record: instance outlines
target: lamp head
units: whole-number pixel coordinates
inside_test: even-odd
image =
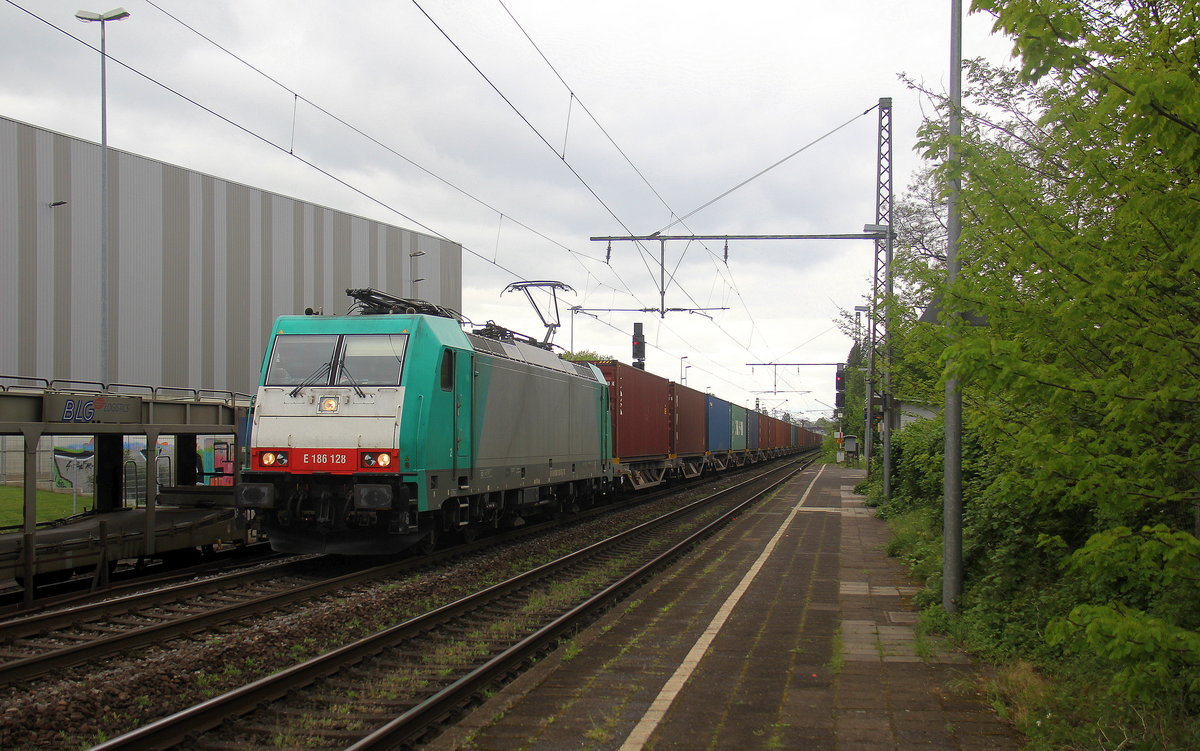
[[[130,13],[123,8],[119,7],[102,14],[89,11],[81,10],[75,14],[76,18],[82,21],[89,22],[101,21],[101,22],[122,20],[129,17]]]

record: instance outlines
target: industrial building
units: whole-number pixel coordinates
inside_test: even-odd
[[[345,288],[371,287],[461,310],[462,247],[452,242],[110,148],[109,160],[108,327],[109,379],[100,374],[101,148],[99,144],[0,117],[0,270],[0,375],[216,390],[253,394],[269,328],[277,315],[302,313],[308,307],[339,314],[348,306]]]

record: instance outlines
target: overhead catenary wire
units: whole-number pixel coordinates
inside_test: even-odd
[[[395,150],[339,116],[298,93],[285,84],[156,4],[151,0],[146,0],[149,4],[191,32],[292,95],[295,101],[303,101],[347,128],[451,188],[498,214],[502,219],[507,216],[509,220],[566,250],[574,256],[591,257],[573,250],[495,208],[485,201],[445,179]],[[205,105],[109,54],[109,59],[135,74],[262,142],[288,155],[387,210],[442,239],[451,241],[447,236],[382,200],[295,153],[294,142],[286,148],[279,144]],[[6,0],[9,4],[94,51],[98,51],[95,47],[48,20],[10,0]],[[523,275],[500,264],[496,258],[489,258],[466,245],[460,246],[470,254],[521,280],[528,281]],[[627,283],[613,272],[625,288],[625,292],[638,299]],[[604,284],[599,278],[596,283]]]
[[[502,0],[496,1],[569,93],[571,104],[578,103],[580,108],[592,121],[609,142],[658,200],[673,216],[677,216],[676,212],[615,140],[604,126],[585,104],[507,6]],[[677,286],[694,306],[701,305],[684,287],[676,282],[675,276],[690,246],[690,242],[681,254],[670,274],[671,284]],[[730,270],[730,278],[727,286],[733,290],[751,322],[752,332],[757,329],[757,324],[749,307],[746,303]],[[648,273],[652,273],[645,261],[648,251],[638,242],[639,252]],[[715,267],[717,273],[715,279],[723,279],[721,267]],[[727,268],[728,256],[728,245],[726,242],[724,260]],[[733,337],[714,321],[714,325],[728,336]],[[749,347],[735,339],[741,347],[750,353]],[[606,262],[611,256],[611,242],[606,255]],[[711,250],[702,242],[709,255],[715,257]],[[674,222],[670,226],[682,222],[685,217]],[[563,154],[567,148],[564,142]]]
[[[432,16],[421,5],[417,0],[412,0],[413,4],[471,67],[476,71],[501,99],[535,135],[544,145],[557,155],[560,154],[545,136],[483,71],[466,52]],[[593,196],[600,204],[618,223],[622,228],[629,232],[627,225],[599,195],[596,191],[570,163],[560,155],[560,159],[567,168]],[[714,321],[714,325],[727,337],[747,352],[753,353],[745,344],[735,337]],[[570,92],[571,90],[562,77],[553,67],[546,56],[538,49],[539,54],[551,68],[559,79]],[[695,306],[700,304],[680,284],[679,288]],[[648,251],[638,242],[645,265],[645,255]],[[582,109],[595,119],[582,103],[579,103]],[[532,40],[522,27],[522,32],[533,45]],[[512,17],[511,13],[505,6],[505,10]],[[747,306],[746,310],[749,316],[749,310]],[[630,295],[637,299],[636,295]]]
[[[557,155],[557,151],[546,137],[483,71],[465,51],[425,9],[417,0],[411,0],[412,3],[459,54],[483,79],[501,99],[537,137],[547,147]],[[599,195],[596,191],[564,157],[560,156],[560,160],[584,187],[621,227],[628,231],[628,227],[616,213]]]
[[[535,235],[549,242],[575,257],[577,261],[582,258],[599,263],[599,259],[571,248],[494,206],[490,203],[429,169],[330,110],[307,97],[177,16],[151,0],[144,0],[150,5],[181,26],[283,90],[293,95],[295,102],[302,101],[317,111],[432,178],[485,208],[507,218],[515,224]],[[627,292],[632,293],[627,283],[618,277]],[[296,115],[293,111],[293,147]],[[488,260],[484,256],[474,253],[483,260]]]
[[[572,103],[577,103],[660,202],[670,211],[673,217],[677,214],[596,117],[578,97],[574,90],[502,0],[497,0],[498,3],[564,87],[569,92]],[[718,278],[724,280],[724,274],[729,273],[728,287],[736,297],[750,320],[751,334],[747,338],[748,344],[735,340],[746,351],[750,353],[754,334],[760,329],[737,284],[732,271],[728,266],[728,244],[726,240],[722,262],[726,268],[713,264]],[[744,182],[743,185],[773,169],[871,112],[878,107],[878,102],[859,114]],[[695,307],[701,304],[676,279],[676,275],[690,247],[690,242],[681,253],[669,275],[671,286],[676,286]],[[638,242],[639,254],[648,273],[653,274],[647,262],[648,251]],[[681,223],[686,227],[685,220],[701,209],[696,210],[670,223],[667,228]],[[738,189],[739,185],[705,205],[709,205]],[[717,255],[702,242],[702,246],[715,261]],[[733,337],[714,321],[714,325],[727,336]],[[611,257],[611,242],[606,257]]]
[[[446,185],[498,214],[501,226],[505,217],[516,224],[554,243],[575,257],[581,256],[590,260],[595,260],[558,242],[501,211],[482,199],[436,174],[325,108],[305,97],[185,22],[160,7],[151,0],[147,0],[148,3],[195,34],[293,95],[297,101],[301,99],[314,108],[356,133]],[[501,6],[570,94],[572,103],[577,102],[582,110],[587,114],[634,171],[669,210],[669,206],[645,176],[582,101],[579,101],[573,90],[505,5],[500,1]],[[459,53],[547,147],[553,149],[550,143],[532,123],[491,80],[433,18],[414,0],[413,4],[422,13]],[[565,159],[566,145],[565,139],[563,149],[559,155],[571,172],[614,218],[622,222],[596,192]],[[499,227],[497,233],[497,250],[490,259],[468,247],[462,246],[471,254],[521,279],[525,277],[498,264]],[[758,328],[752,314],[731,274],[730,287],[741,303],[751,321],[751,344],[753,335]],[[689,291],[677,282],[675,275],[686,253],[686,247],[671,274],[671,283],[685,295],[693,305],[700,305]],[[714,321],[714,325],[727,337],[748,352],[753,353],[750,348]],[[625,288],[626,293],[637,299],[628,284],[613,269],[612,273]],[[647,252],[645,248],[641,248],[644,265]],[[687,340],[675,333],[682,341]],[[604,283],[597,278],[597,283]]]
[[[599,120],[578,97],[574,91],[557,69],[512,13],[502,0],[497,0],[498,3],[549,68],[571,95],[572,102],[576,103],[598,128],[600,131],[647,187],[664,206],[670,209],[666,201],[644,174],[615,140]]]
[[[700,211],[708,207],[783,164],[878,108],[878,103],[824,134],[750,177],[746,179],[678,219],[663,227],[653,234],[660,234],[689,218]]]
[[[186,102],[197,107],[220,120],[232,126],[255,139],[281,152],[286,153],[297,161],[391,212],[443,239],[448,239],[444,234],[408,215],[386,202],[313,162],[294,153],[294,133],[291,137],[291,141],[287,146],[277,143],[233,119],[203,104],[148,74],[119,59],[109,56],[109,59],[138,76]],[[56,30],[80,44],[94,51],[98,51],[94,46],[79,38],[62,28],[9,0],[9,4]],[[518,278],[524,278],[520,274],[486,257],[464,244],[464,250],[477,257]],[[720,381],[736,387],[740,385],[701,368],[699,372],[704,372]],[[287,88],[293,95],[293,101],[297,102],[304,98]],[[617,332],[621,330],[607,322],[603,323]],[[361,133],[358,129],[347,124],[351,129]],[[604,284],[597,277],[596,284]],[[331,114],[336,120],[344,121]],[[473,198],[468,192],[460,191]],[[503,220],[504,213],[498,212]],[[613,289],[614,294],[619,290]],[[403,155],[396,154],[403,159]]]
[[[238,122],[233,118],[220,113],[148,74],[110,55],[109,59],[138,76],[152,83],[179,98],[281,152],[289,154],[292,158],[390,212],[423,229],[438,237],[449,240],[444,234],[400,210],[395,206],[342,178],[311,160],[295,154],[295,137],[294,130],[297,106],[300,100],[322,112],[351,130],[383,148],[467,197],[496,212],[502,226],[505,216],[514,223],[554,243],[575,257],[598,260],[567,247],[500,211],[481,199],[430,171],[331,112],[301,95],[228,50],[160,8],[150,0],[149,3],[199,36],[282,88],[293,94],[293,131],[290,144],[282,145]],[[12,1],[8,0],[9,4],[30,15],[94,51],[98,51],[94,46]],[[491,259],[467,246],[462,246],[468,253],[519,279],[525,278],[520,274],[498,263],[496,253]],[[682,254],[671,273],[672,284],[694,300],[684,287],[678,283],[675,275],[683,259]],[[747,352],[752,352],[739,338],[735,337],[717,323],[718,330]],[[625,292],[636,298],[629,286],[622,281],[625,286]],[[583,103],[579,102],[581,109],[594,119]],[[607,286],[600,278],[595,277],[596,284]],[[736,285],[732,285],[735,294],[741,299],[741,293],[736,290]],[[675,334],[682,342],[687,340],[676,332]],[[585,270],[590,277],[594,277],[585,265]],[[621,331],[615,327],[606,323],[611,329]],[[721,378],[719,379],[733,385],[738,385]],[[497,233],[497,247],[500,230],[498,226]],[[633,169],[641,175],[640,171],[634,165]],[[613,145],[624,154],[613,140]],[[663,325],[668,331],[672,327]],[[589,186],[589,192],[595,193]],[[614,293],[621,290],[613,289]],[[606,210],[612,211],[605,205]]]
[[[207,106],[109,53],[107,59],[152,84],[202,110],[260,142],[281,152],[386,210],[425,230],[439,239],[454,242],[447,236],[370,193],[313,162],[291,151],[287,147],[272,140],[229,117]],[[10,5],[99,54],[99,49],[46,19],[19,5],[13,0],[4,0]],[[484,255],[460,243],[464,251],[519,279],[525,279],[519,273],[491,260]]]
[[[599,120],[578,97],[574,90],[502,0],[497,0],[499,5],[568,92],[572,103],[578,102],[579,106],[588,116],[613,147],[672,216],[678,216],[674,210],[611,135]],[[733,275],[731,271],[726,284],[732,288],[750,321],[753,329],[758,327],[753,314],[739,290]],[[648,265],[646,259],[649,252],[638,242],[639,254],[648,273],[653,274]],[[700,306],[699,302],[681,285],[676,285],[693,306]],[[676,265],[676,271],[686,256],[688,251],[686,246]],[[718,277],[724,281],[724,273],[719,266],[714,266]],[[701,241],[702,245],[711,257],[714,253]],[[672,272],[672,284],[676,282]]]

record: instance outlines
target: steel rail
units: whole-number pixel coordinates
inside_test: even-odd
[[[700,541],[713,534],[736,516],[810,465],[815,458],[789,471],[782,477],[709,523],[669,549],[498,655],[349,747],[346,751],[378,751],[395,748],[420,737],[431,727],[467,703],[470,698],[510,673],[519,665],[556,644],[561,638],[623,598],[625,593],[642,585],[644,581],[671,564]]]
[[[11,640],[73,625],[85,626],[89,622],[105,616],[129,612],[133,610],[176,601],[184,597],[201,595],[216,592],[245,580],[251,580],[274,574],[298,562],[296,557],[258,565],[250,564],[235,571],[190,581],[174,582],[149,591],[145,588],[155,586],[157,582],[141,580],[133,582],[125,587],[136,591],[119,594],[102,591],[101,596],[107,595],[108,599],[91,599],[87,602],[0,620],[0,640]]]
[[[362,582],[396,575],[562,526],[561,520],[532,525],[415,558],[400,560],[235,603],[83,642],[79,642],[43,653],[0,663],[0,686],[34,678],[59,669],[103,658],[115,653],[200,632],[216,626],[250,617]],[[176,585],[159,590],[132,594],[112,600],[0,623],[0,638],[12,640],[43,633],[51,629],[75,626],[86,631],[89,623],[101,623],[101,618],[136,612],[137,608],[146,608],[221,591],[248,581],[263,578],[266,567],[258,567],[216,578]],[[577,522],[618,509],[645,503],[662,494],[655,493],[587,510],[571,517],[570,521]],[[279,564],[278,569],[298,563],[292,560]],[[276,575],[268,569],[264,575]]]
[[[79,579],[73,579],[53,585],[37,587],[41,591],[63,589],[63,593],[38,596],[31,607],[8,604],[0,605],[0,634],[8,625],[45,614],[82,606],[85,607],[145,590],[198,580],[202,577],[216,578],[223,575],[236,572],[257,564],[269,564],[275,561],[293,560],[296,556],[271,552],[268,542],[261,541],[218,554],[214,559],[178,568],[167,568],[140,573],[121,573],[113,575],[108,586],[100,586],[93,589],[82,589]],[[0,597],[20,595],[21,590],[14,588],[0,592]]]
[[[310,599],[351,584],[364,577],[364,572],[355,572],[340,577],[250,599],[181,618],[154,624],[90,641],[75,644],[40,655],[19,659],[0,665],[0,685],[26,680],[60,669],[145,645],[159,643],[182,636],[203,631],[210,627],[273,610],[299,600]]]
[[[446,621],[475,610],[552,572],[567,567],[607,548],[621,540],[693,512],[711,502],[761,480],[772,473],[781,471],[777,468],[613,536],[405,622],[396,625],[153,722],[93,747],[92,751],[147,751],[166,748],[191,740],[231,718],[239,716],[410,639]],[[454,692],[460,695],[466,686],[476,687],[490,681],[479,668],[358,742],[363,743],[380,732],[392,737],[410,734],[416,724],[447,713]],[[487,662],[487,675],[494,676],[521,661],[539,646],[570,628],[570,622],[561,617],[522,642],[524,648],[511,647]],[[754,502],[804,468],[808,464],[790,469],[784,477],[740,504],[681,543],[655,559],[658,568]],[[657,568],[643,567],[605,590],[607,596],[597,595],[571,611],[577,615],[592,612],[608,599]]]

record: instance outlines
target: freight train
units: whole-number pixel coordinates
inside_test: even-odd
[[[346,291],[356,301],[345,316],[280,316],[271,332],[253,411],[249,463],[235,492],[238,506],[254,511],[255,523],[279,552],[371,555],[432,548],[445,536],[469,539],[489,529],[518,525],[526,518],[591,506],[624,489],[640,489],[818,446],[821,435],[614,361],[573,363],[557,356],[544,344],[491,323],[470,331],[456,312],[364,288]]]

